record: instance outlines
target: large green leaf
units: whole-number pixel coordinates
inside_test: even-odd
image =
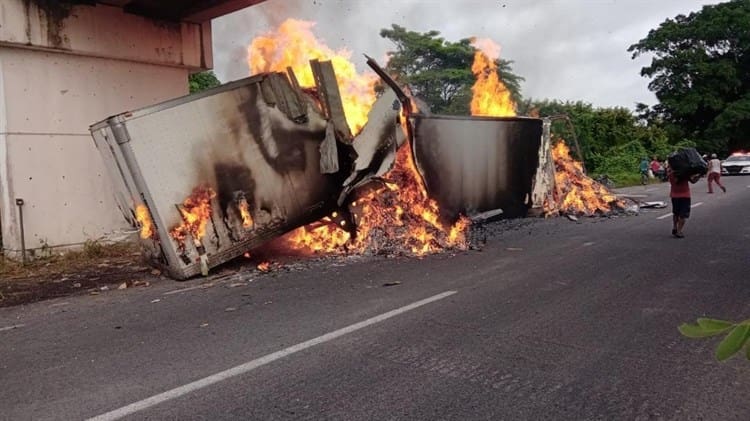
[[[729,358],[741,349],[748,339],[750,331],[750,325],[744,323],[737,326],[721,341],[716,350],[716,357],[719,361],[723,361]]]
[[[718,335],[726,331],[728,328],[720,329],[707,329],[699,325],[693,325],[685,323],[680,325],[678,329],[684,336],[692,338],[700,338],[713,336]]]
[[[700,327],[707,330],[720,330],[722,331],[727,330],[735,325],[734,323],[727,321],[715,319],[705,318],[698,318],[697,322]]]

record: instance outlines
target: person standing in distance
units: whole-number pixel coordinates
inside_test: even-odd
[[[713,187],[712,185],[714,181],[721,188],[724,193],[726,193],[726,189],[724,185],[723,186],[720,180],[721,174],[721,161],[718,159],[715,153],[711,155],[711,158],[708,162],[708,174],[707,178],[708,188],[708,193],[711,194],[713,193]]]
[[[677,178],[671,168],[667,170],[670,184],[670,194],[673,212],[673,224],[672,235],[677,238],[684,238],[683,230],[686,222],[690,216],[691,204],[691,194],[688,182],[695,184],[700,179],[700,174],[693,175],[687,179]]]

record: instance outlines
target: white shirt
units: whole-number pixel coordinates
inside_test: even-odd
[[[721,161],[718,159],[714,158],[709,161],[709,168],[708,172],[711,173],[721,173]]]

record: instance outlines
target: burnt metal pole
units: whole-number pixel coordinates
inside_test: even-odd
[[[22,261],[23,265],[27,265],[27,260],[25,242],[24,224],[23,215],[23,210],[24,200],[20,198],[16,198],[16,205],[18,206],[20,227],[21,244],[22,252]]]

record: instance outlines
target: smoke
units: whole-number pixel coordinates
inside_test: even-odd
[[[653,103],[656,99],[647,89],[648,81],[640,76],[640,68],[649,62],[648,56],[633,61],[626,49],[667,18],[697,10],[704,4],[720,2],[715,0],[665,0],[635,3],[631,0],[521,0],[441,2],[422,0],[347,1],[343,0],[270,0],[215,20],[213,24],[215,70],[221,81],[228,81],[247,76],[246,48],[254,37],[271,30],[287,18],[316,21],[315,34],[334,50],[349,49],[360,71],[365,69],[364,53],[381,59],[394,45],[379,36],[380,30],[394,23],[419,32],[438,30],[445,39],[453,41],[469,37],[489,38],[501,45],[501,58],[513,60],[515,72],[527,79],[522,88],[525,97],[587,101],[599,106],[620,106],[631,107],[637,102]]]

